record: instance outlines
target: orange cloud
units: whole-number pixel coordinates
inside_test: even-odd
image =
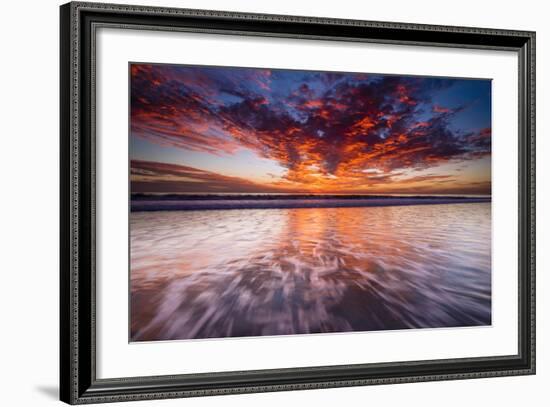
[[[469,160],[487,156],[491,153],[491,128],[479,131],[457,132],[448,124],[457,111],[431,104],[430,88],[447,86],[446,82],[430,78],[361,75],[357,74],[322,73],[308,75],[296,72],[296,83],[288,82],[287,94],[273,88],[274,74],[268,69],[183,67],[132,63],[131,68],[131,135],[163,146],[223,156],[236,154],[241,149],[251,150],[258,156],[275,162],[285,170],[284,176],[264,188],[269,189],[332,191],[355,188],[362,189],[385,182],[403,186],[412,182],[399,181],[394,175],[406,169],[427,168],[458,160]],[[224,184],[246,189],[254,189],[258,186],[243,181],[202,174],[211,186],[219,189]],[[136,174],[135,185],[152,181],[143,174]],[[162,178],[155,177],[155,182],[172,182],[164,171]],[[193,185],[187,180],[183,185],[197,189],[196,177]],[[431,114],[422,113],[423,106],[430,106]],[[369,174],[366,169],[375,169],[382,174]],[[170,174],[175,177],[184,178],[190,175]]]

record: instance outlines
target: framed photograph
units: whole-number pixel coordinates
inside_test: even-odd
[[[87,3],[61,5],[61,311],[61,400],[73,404],[533,374],[535,366],[535,32]]]

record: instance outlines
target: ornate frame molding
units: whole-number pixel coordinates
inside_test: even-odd
[[[61,6],[60,72],[61,168],[60,317],[60,366],[61,400],[71,404],[77,404],[305,389],[533,374],[535,370],[535,32],[462,27],[259,14],[92,3],[73,2]],[[519,209],[519,341],[520,353],[511,356],[338,366],[315,367],[185,375],[106,379],[96,379],[95,315],[95,29],[102,26],[144,30],[168,30],[279,37],[333,40],[515,51],[519,54]]]

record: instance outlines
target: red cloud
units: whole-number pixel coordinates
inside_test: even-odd
[[[451,109],[446,108],[435,104],[432,109],[434,113],[447,113],[451,112]]]
[[[285,95],[271,88],[273,78],[270,70],[182,67],[160,65],[132,64],[131,69],[131,134],[161,145],[221,155],[234,153],[241,148],[252,150],[259,156],[275,161],[287,171],[282,181],[285,188],[300,188],[315,185],[319,188],[350,187],[360,188],[373,183],[375,179],[363,171],[374,167],[386,175],[407,168],[425,168],[453,160],[465,160],[489,155],[491,150],[490,128],[465,134],[452,131],[448,121],[456,111],[433,105],[434,116],[419,121],[420,106],[430,103],[427,79],[404,77],[381,77],[377,80],[366,76],[327,73],[317,75],[315,84],[299,83]],[[224,180],[228,184],[234,185],[235,180]]]

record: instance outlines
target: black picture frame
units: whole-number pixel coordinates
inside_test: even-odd
[[[73,2],[60,6],[60,146],[61,150],[60,177],[60,399],[71,404],[91,403],[320,388],[531,374],[535,374],[535,32],[349,20],[121,5]],[[96,27],[113,26],[136,30],[167,30],[341,41],[351,41],[493,50],[517,51],[519,62],[519,169],[519,236],[518,290],[519,302],[519,354],[505,356],[381,363],[181,375],[102,379],[96,378],[95,308],[96,295],[95,280],[95,71],[94,38]]]

